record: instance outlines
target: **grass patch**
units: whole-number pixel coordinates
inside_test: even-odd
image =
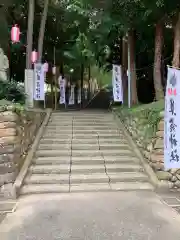
[[[149,104],[138,105],[134,106],[131,108],[125,107],[123,106],[114,108],[114,110],[119,116],[124,123],[127,129],[134,128],[133,132],[137,133],[136,137],[138,140],[138,138],[142,140],[143,141],[143,145],[147,145],[150,141],[155,135],[157,131],[157,127],[162,117],[160,114],[164,109],[164,100],[160,100],[162,101],[153,102]],[[134,122],[134,124],[132,127],[132,122]]]
[[[139,112],[150,111],[158,112],[158,113],[164,110],[164,100],[159,100],[161,101],[154,102],[147,104],[142,104],[136,105],[130,108],[126,107],[127,106],[122,106],[114,108],[114,110],[118,112],[122,112],[128,114],[139,114]]]

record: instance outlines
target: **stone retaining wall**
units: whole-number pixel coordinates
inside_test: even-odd
[[[138,146],[145,158],[148,162],[156,174],[158,178],[161,182],[161,186],[167,187],[170,188],[180,188],[180,169],[175,169],[167,171],[164,170],[164,145],[163,141],[164,129],[164,122],[163,113],[160,113],[160,120],[155,128],[155,134],[151,133],[148,137],[148,128],[149,126],[147,122],[143,123],[144,119],[140,118],[143,116],[136,117],[130,116],[132,117],[126,117],[122,116],[126,129],[127,129]]]
[[[45,116],[45,112],[36,112],[20,111],[12,108],[12,107],[8,107],[0,110],[0,192],[3,192],[7,185],[13,183],[20,169],[23,164],[25,157],[29,147],[32,143],[35,137],[36,133],[42,122]]]

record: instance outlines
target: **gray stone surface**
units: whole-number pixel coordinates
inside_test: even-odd
[[[53,113],[42,138],[24,182],[24,185],[20,192],[22,194],[27,194],[67,192],[111,191],[138,190],[152,190],[153,188],[148,182],[148,177],[143,173],[143,169],[133,151],[130,147],[121,129],[119,129],[110,112],[105,114],[89,112],[73,112],[71,113]]]
[[[180,240],[180,216],[174,210],[162,203],[154,193],[145,192],[141,193],[137,192],[117,192],[115,193],[78,193],[46,196],[42,197],[40,196],[24,198],[20,200],[16,212],[8,215],[0,225],[0,232],[1,240],[55,240],[60,239],[64,240],[68,239],[89,240],[146,240],[167,240],[171,239],[176,240]]]

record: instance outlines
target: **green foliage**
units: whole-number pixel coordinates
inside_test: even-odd
[[[107,85],[111,85],[112,83],[112,74],[111,70],[110,72],[105,71],[97,66],[96,67],[95,65],[91,67],[91,76],[92,78],[96,78],[98,82],[98,85],[103,87],[103,86]]]
[[[160,113],[164,110],[164,101],[162,100],[160,101],[159,101],[148,104],[134,106],[134,107],[130,109],[126,107],[122,107],[116,108],[114,110],[120,117],[124,122],[125,124],[129,124],[129,119],[136,119],[136,126],[132,126],[136,128],[137,128],[138,132],[140,132],[143,139],[143,144],[146,145],[148,144],[150,139],[154,137],[156,133],[158,124],[160,121],[162,117]]]
[[[8,82],[0,81],[0,100],[5,99],[7,100],[15,103],[19,103],[23,104],[25,102],[25,98],[24,89],[20,86],[16,83],[18,82]]]

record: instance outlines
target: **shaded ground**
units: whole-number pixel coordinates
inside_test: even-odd
[[[7,216],[0,228],[0,232],[1,240],[27,240],[41,239],[45,240],[58,239],[82,239],[103,240],[107,239],[136,240],[167,240],[171,239],[176,240],[180,240],[180,217],[176,212],[161,202],[159,198],[154,193],[148,192],[118,192],[114,193],[102,193],[70,194],[55,196],[50,195],[49,197],[43,196],[29,197],[21,199],[16,212]]]

